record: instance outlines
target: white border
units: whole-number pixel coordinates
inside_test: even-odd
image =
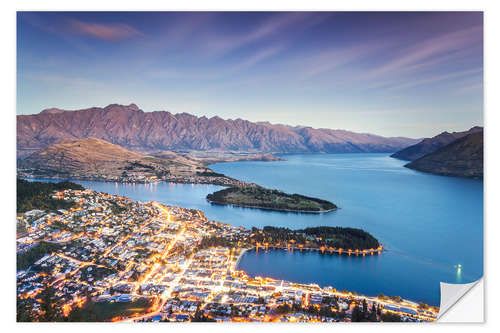
[[[495,143],[500,142],[498,124],[498,119],[500,110],[498,102],[499,88],[499,66],[498,37],[500,17],[498,10],[497,1],[448,1],[426,0],[410,2],[382,0],[374,1],[349,1],[341,2],[308,0],[304,1],[291,0],[287,1],[255,0],[244,3],[230,0],[192,1],[133,1],[125,0],[113,2],[90,0],[83,2],[73,2],[58,0],[33,1],[3,2],[0,21],[3,47],[1,54],[2,93],[1,128],[3,161],[0,165],[4,177],[0,200],[2,216],[1,222],[3,227],[2,238],[3,268],[1,276],[2,296],[2,328],[7,331],[19,330],[65,332],[69,329],[77,331],[98,330],[104,329],[115,332],[134,331],[145,329],[154,331],[177,330],[197,331],[202,330],[233,331],[274,330],[292,330],[313,329],[317,331],[347,330],[351,332],[373,330],[395,331],[421,329],[423,325],[389,325],[379,324],[361,325],[357,324],[313,325],[260,324],[220,325],[197,324],[175,325],[151,325],[145,326],[101,324],[68,324],[24,325],[15,323],[15,258],[13,250],[15,246],[13,216],[15,212],[15,144],[15,117],[16,75],[15,56],[15,42],[16,10],[153,10],[306,10],[410,10],[485,10],[485,113],[484,117],[486,126],[485,165],[485,236],[486,316],[487,325],[472,325],[435,324],[425,325],[425,329],[440,330],[445,327],[458,331],[468,331],[480,328],[492,328],[498,320],[496,295],[498,295],[498,260],[494,263],[495,254],[499,252],[496,238],[500,235],[500,219],[498,213],[494,208],[499,197],[498,188],[498,148]]]

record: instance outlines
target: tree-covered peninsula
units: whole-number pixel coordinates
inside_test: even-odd
[[[212,203],[223,205],[232,205],[253,208],[268,209],[273,210],[312,213],[319,213],[332,211],[337,209],[336,205],[328,201],[316,198],[295,194],[288,194],[278,190],[272,189],[267,189],[260,186],[252,187],[230,187],[207,195],[207,200]]]
[[[213,235],[203,238],[201,244],[201,248],[208,248],[213,246],[236,247],[240,247],[247,248],[257,246],[273,248],[297,248],[334,250],[339,254],[341,249],[347,254],[349,249],[355,253],[356,250],[374,252],[382,249],[381,245],[378,240],[369,233],[361,229],[352,228],[323,226],[294,230],[287,228],[267,226],[261,229],[253,227],[250,233],[241,233],[235,236],[228,237],[217,235]]]
[[[326,226],[312,227],[296,230],[285,228],[265,226],[261,232],[255,234],[255,240],[261,242],[265,242],[273,244],[278,243],[289,243],[292,239],[295,244],[301,244],[307,247],[319,247],[323,246],[336,248],[351,249],[377,249],[380,245],[377,239],[367,232],[361,229],[341,227],[332,227]]]

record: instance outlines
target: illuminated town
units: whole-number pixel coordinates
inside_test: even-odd
[[[76,202],[73,208],[49,212],[33,210],[18,215],[18,224],[23,227],[22,233],[18,231],[17,248],[18,258],[40,244],[52,248],[49,252],[26,267],[21,267],[18,259],[17,284],[18,299],[30,300],[34,317],[43,315],[43,293],[46,288],[53,288],[56,305],[67,319],[91,301],[95,306],[116,306],[107,318],[96,318],[92,321],[126,321],[133,322],[156,321],[275,322],[336,322],[352,321],[360,310],[373,321],[383,321],[389,315],[397,315],[404,321],[435,321],[438,308],[382,295],[369,297],[346,291],[339,291],[332,287],[321,287],[315,284],[302,284],[262,277],[250,277],[245,272],[237,270],[238,261],[246,250],[266,251],[269,246],[291,251],[300,251],[312,246],[292,242],[278,245],[255,241],[259,229],[248,229],[208,220],[201,211],[163,205],[156,202],[142,203],[123,197],[86,190],[64,190],[53,194],[53,198]],[[328,249],[317,247],[325,255],[381,255],[381,248],[361,252],[350,249]]]

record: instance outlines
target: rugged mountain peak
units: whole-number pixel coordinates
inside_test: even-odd
[[[50,108],[42,110],[39,114],[57,114],[67,111],[65,110],[64,110],[56,108]]]
[[[115,103],[116,104],[111,104],[109,105],[104,108],[105,110],[122,111],[140,111],[139,107],[136,104],[132,103],[128,105],[117,104]]]
[[[475,126],[471,128],[470,128],[468,132],[476,132],[483,131],[484,129],[483,127],[479,126]]]
[[[134,104],[127,105],[111,104],[104,108],[96,107],[68,112],[61,110],[34,115],[17,115],[17,137],[18,157],[22,157],[67,138],[71,139],[93,137],[105,140],[131,150],[140,151],[170,150],[175,151],[234,151],[252,153],[317,153],[394,152],[419,141],[414,139],[384,137],[340,130],[322,129],[300,126],[293,127],[287,125],[264,122],[257,123],[246,120],[238,120],[226,119],[216,116],[210,118],[197,116],[187,113],[173,114],[165,111],[145,112]]]

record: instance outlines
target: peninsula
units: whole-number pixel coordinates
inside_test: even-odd
[[[244,187],[253,185],[214,172],[201,161],[192,159],[177,153],[164,151],[160,156],[154,156],[136,152],[97,138],[87,138],[83,139],[65,139],[17,161],[18,176],[32,178],[70,179],[123,182],[130,183],[147,183],[161,181],[167,181],[177,183],[211,184],[223,186],[237,186]]]
[[[273,161],[281,159],[272,155],[245,155],[239,156],[213,155],[207,159],[207,155],[199,156],[195,158],[168,151],[149,155],[132,151],[100,139],[92,138],[83,139],[65,139],[18,161],[18,177],[36,178],[71,179],[139,183],[146,183],[164,181],[175,183],[194,184],[210,184],[222,186],[229,188],[208,195],[207,199],[211,202],[218,204],[228,204],[256,208],[298,212],[315,213],[328,212],[337,209],[336,205],[328,201],[264,188],[254,183],[244,182],[213,171],[206,164],[216,161],[259,160]]]
[[[232,187],[215,192],[206,196],[207,200],[213,204],[226,205],[231,205],[252,208],[308,213],[321,213],[328,212],[338,209],[336,205],[328,201],[316,198],[309,197],[297,194],[288,194],[278,190],[272,189],[268,189],[258,186],[253,187]]]

